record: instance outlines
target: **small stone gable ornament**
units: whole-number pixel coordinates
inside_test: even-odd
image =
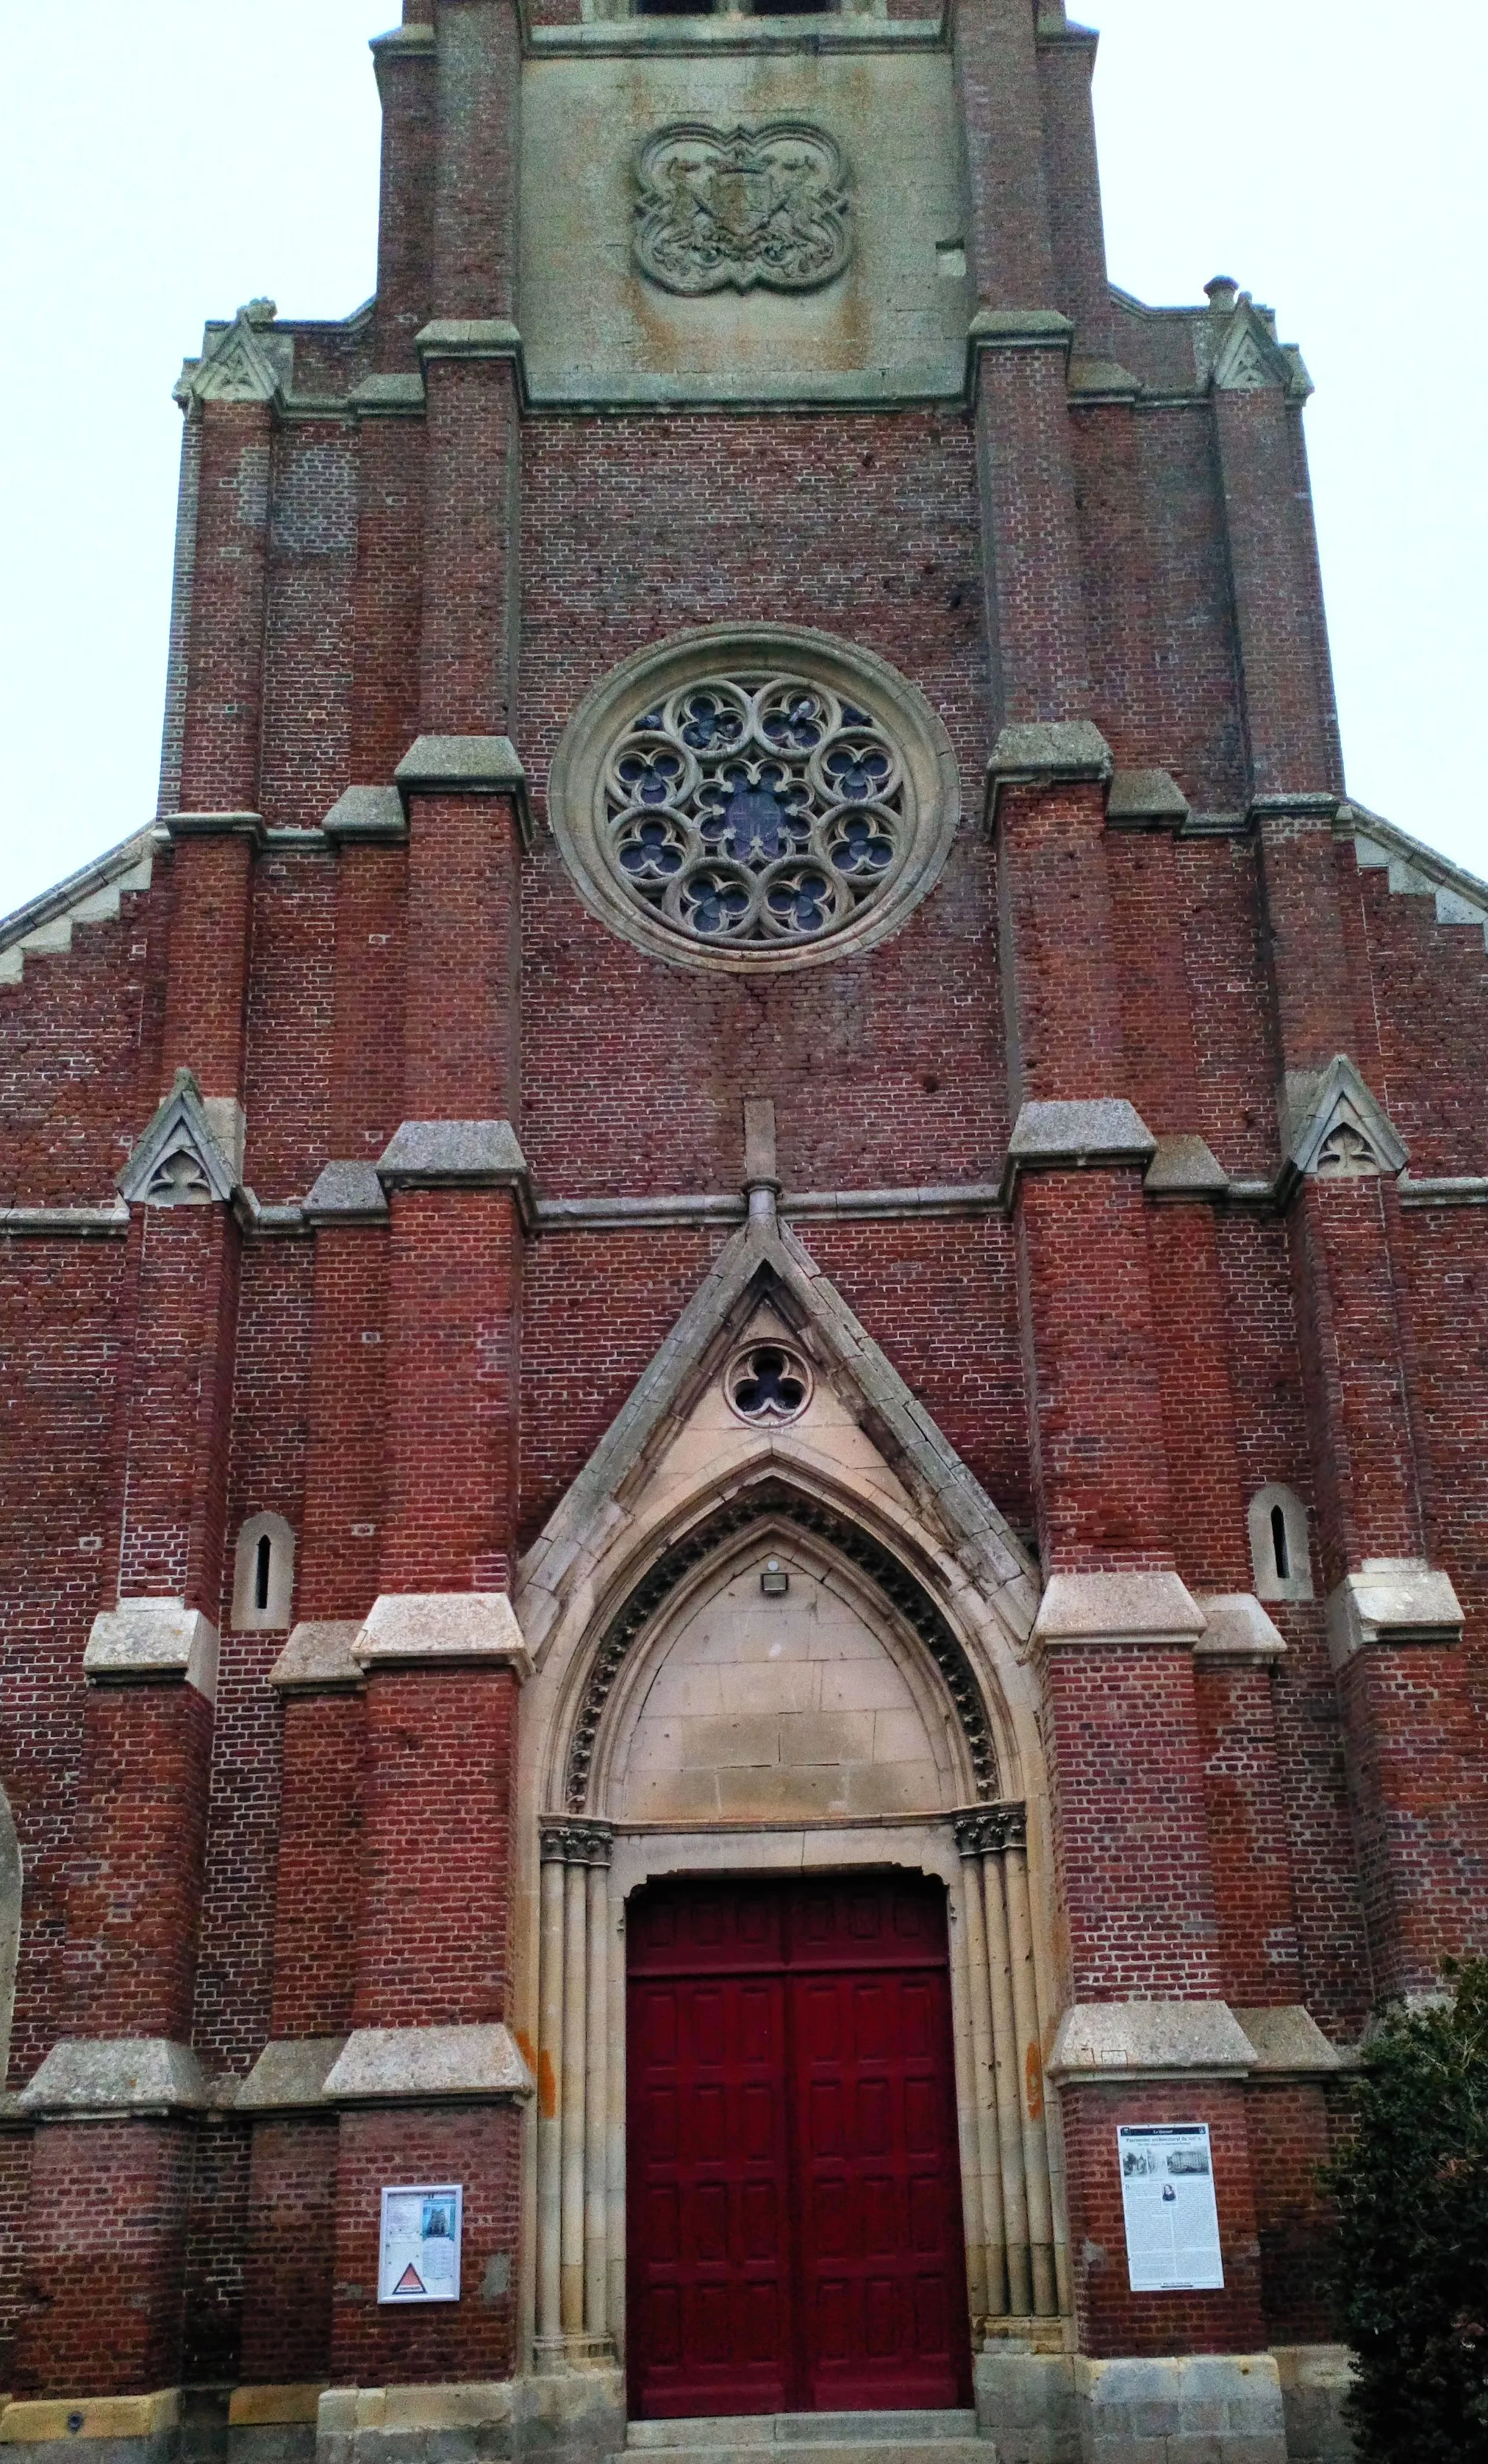
[[[820,287],[844,270],[851,253],[846,165],[839,145],[823,129],[807,121],[781,120],[723,128],[701,121],[673,121],[656,130],[644,144],[637,159],[634,248],[641,270],[662,287],[678,294],[702,295],[724,289],[799,291]]]
[[[237,1182],[233,1166],[216,1138],[194,1075],[188,1069],[177,1070],[173,1087],[134,1147],[116,1183],[127,1205],[204,1205],[232,1201]]]

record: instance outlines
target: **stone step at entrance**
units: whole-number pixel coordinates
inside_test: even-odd
[[[628,2464],[629,2457],[645,2456],[655,2464],[996,2464],[996,2446],[979,2434],[974,2410],[954,2409],[926,2411],[827,2412],[632,2422],[628,2428],[626,2458],[612,2458],[612,2464]]]

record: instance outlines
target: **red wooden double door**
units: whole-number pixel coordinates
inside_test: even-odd
[[[969,2403],[970,2372],[944,1887],[907,1875],[654,1885],[632,1900],[628,1915],[628,2151],[630,2404],[636,2417],[944,2407]]]

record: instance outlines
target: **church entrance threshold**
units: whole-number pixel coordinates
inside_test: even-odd
[[[630,2404],[633,2416],[655,2418],[951,2408],[970,2403],[970,2371],[944,1887],[915,1876],[864,1876],[656,1884],[635,1895],[627,1914]]]

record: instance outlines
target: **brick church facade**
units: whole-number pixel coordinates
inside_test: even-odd
[[[0,1534],[0,2445],[289,2464],[538,2454],[589,2464],[635,2445],[716,2443],[1054,2464],[1202,2452],[1258,2464],[1343,2453],[1317,2167],[1370,2013],[1488,1939],[1488,891],[1345,797],[1302,442],[1305,366],[1243,290],[1154,310],[1108,282],[1089,98],[1095,39],[1052,0],[685,15],[616,0],[413,0],[373,52],[386,121],[377,296],[344,321],[288,322],[255,300],[189,361],[163,796],[155,824],[0,928],[6,1480]]]

